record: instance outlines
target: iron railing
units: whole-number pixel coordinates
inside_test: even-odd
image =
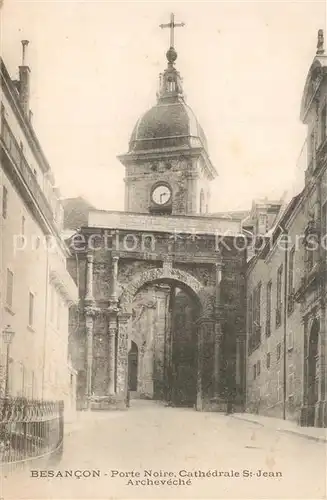
[[[0,399],[0,467],[8,464],[21,463],[33,459],[49,455],[63,446],[64,416],[64,405],[62,401],[27,400],[26,398],[16,398],[6,397]]]

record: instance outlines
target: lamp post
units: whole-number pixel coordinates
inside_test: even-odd
[[[13,340],[15,333],[11,328],[9,324],[3,329],[2,334],[3,340],[6,345],[6,369],[5,390],[5,397],[7,398],[9,395],[9,360],[10,346]]]

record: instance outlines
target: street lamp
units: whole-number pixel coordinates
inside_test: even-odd
[[[2,334],[2,336],[3,340],[6,345],[6,369],[5,390],[5,397],[8,397],[9,393],[9,360],[10,346],[13,340],[15,333],[11,328],[9,324],[3,329]]]

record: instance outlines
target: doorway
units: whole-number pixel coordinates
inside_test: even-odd
[[[131,343],[131,348],[128,354],[128,390],[131,392],[136,392],[137,390],[138,368],[138,349],[137,345],[133,340]]]

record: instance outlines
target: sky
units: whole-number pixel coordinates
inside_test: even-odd
[[[178,55],[176,66],[183,78],[187,102],[196,114],[207,136],[211,159],[218,171],[218,177],[212,183],[211,211],[247,209],[255,198],[279,199],[286,191],[294,192],[304,176],[296,165],[307,132],[299,118],[301,98],[308,70],[315,55],[318,29],[326,27],[326,1],[322,1],[192,2],[129,2],[57,0],[53,1],[4,0],[1,16],[1,53],[11,76],[17,78],[18,66],[21,62],[21,39],[29,39],[27,62],[31,69],[31,108],[33,112],[33,125],[64,197],[83,196],[100,209],[124,210],[124,169],[116,156],[127,152],[130,135],[139,116],[156,103],[158,74],[166,68],[165,53],[169,46],[169,30],[161,30],[158,25],[169,21],[170,12],[174,12],[176,21],[183,21],[187,26],[175,30],[175,45]]]

